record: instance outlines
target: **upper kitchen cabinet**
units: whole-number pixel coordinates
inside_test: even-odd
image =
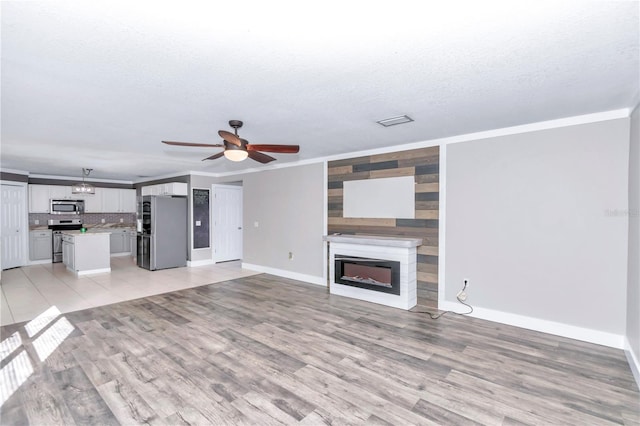
[[[29,213],[50,213],[50,185],[32,185],[27,186],[29,187]]]
[[[102,188],[102,206],[103,212],[115,213],[120,211],[120,190],[116,188]]]
[[[102,192],[105,188],[95,187],[95,194],[88,194],[78,195],[79,199],[85,200],[84,213],[102,213],[103,211]]]
[[[50,190],[49,194],[51,199],[79,199],[79,196],[76,194],[72,194],[71,187],[70,185],[49,185]]]
[[[170,183],[160,184],[155,185],[143,186],[141,191],[143,196],[148,195],[157,195],[180,196],[187,196],[188,192],[187,183],[175,182]]]
[[[131,189],[102,188],[102,211],[106,213],[136,213],[136,197],[135,190]]]
[[[50,199],[80,199],[85,201],[85,213],[136,213],[136,194],[134,189],[124,189],[95,187],[95,194],[71,194],[71,190],[70,186],[56,185],[43,185],[31,184],[29,187],[29,213],[50,213]]]
[[[47,185],[29,184],[29,213],[50,213],[50,201],[53,199],[59,200],[66,199],[85,199],[80,195],[72,194],[70,185]]]
[[[120,202],[121,212],[128,213],[135,213],[137,209],[136,191],[133,189],[120,189]]]

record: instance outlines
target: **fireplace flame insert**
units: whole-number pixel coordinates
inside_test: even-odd
[[[357,287],[391,294],[400,295],[400,262],[380,259],[375,259],[341,255],[335,254],[335,283]]]

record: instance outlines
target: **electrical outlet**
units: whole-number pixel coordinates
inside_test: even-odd
[[[35,219],[34,222],[35,225],[39,225],[39,220],[37,219]]]
[[[125,222],[124,221],[123,217],[122,219],[121,217],[119,221],[121,222],[119,223],[121,223]]]
[[[103,219],[105,218],[101,219],[101,223],[104,224],[105,223],[105,219]]]
[[[462,291],[461,291],[457,294],[457,298],[461,301],[465,301],[467,297],[467,296],[466,292]]]

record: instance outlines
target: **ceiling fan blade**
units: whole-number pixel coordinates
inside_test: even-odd
[[[224,145],[220,144],[209,144],[195,143],[185,142],[165,141],[161,141],[162,143],[170,145],[182,146],[201,147],[224,147]]]
[[[265,164],[270,162],[276,160],[276,158],[270,156],[257,151],[248,151],[248,157],[252,159],[261,163]]]
[[[209,160],[213,160],[222,157],[224,155],[224,151],[218,153],[203,159],[202,161]]]
[[[221,130],[218,133],[220,137],[221,137],[226,141],[231,143],[237,146],[242,146],[242,143],[239,137],[234,134],[227,131]]]
[[[246,147],[248,151],[262,151],[278,153],[299,153],[299,145],[262,145],[260,144],[256,145],[248,143]]]

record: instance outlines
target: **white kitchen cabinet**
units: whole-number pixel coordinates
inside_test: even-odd
[[[131,189],[105,188],[102,188],[102,211],[106,213],[136,213],[136,199],[135,190]]]
[[[29,213],[50,213],[50,185],[40,185],[30,184],[29,187]]]
[[[118,229],[116,230],[112,230],[110,236],[110,254],[131,253],[130,229]]]
[[[110,254],[118,253],[122,253],[124,250],[124,233],[114,231],[110,233]]]
[[[62,247],[63,259],[63,263],[69,270],[75,271],[75,246],[73,237],[63,235]]]
[[[54,199],[79,199],[79,194],[72,194],[71,189],[71,184],[67,185],[49,185],[49,198]]]
[[[137,232],[134,230],[130,230],[129,233],[129,239],[131,251],[131,254],[134,259],[137,257]]]
[[[164,195],[187,196],[188,194],[188,188],[187,183],[177,182],[173,182],[171,183],[159,184],[147,186],[142,187],[142,195]]]
[[[136,191],[133,189],[120,189],[120,212],[125,213],[135,213],[137,209]]]
[[[92,274],[106,272],[110,272],[109,233],[105,232],[86,233],[82,233],[78,231],[72,231],[63,233],[63,262],[67,268],[77,275]]]
[[[85,213],[103,213],[102,192],[105,188],[95,187],[95,194],[88,194],[78,195],[79,199],[85,200]]]
[[[52,231],[47,229],[45,230],[34,230],[29,232],[29,257],[31,261],[42,260],[51,260],[52,256]]]
[[[103,188],[102,195],[102,204],[103,212],[108,213],[114,213],[119,212],[120,206],[120,194],[119,189],[115,188]]]
[[[29,184],[29,213],[50,213],[50,203],[51,199],[79,199],[88,200],[89,195],[72,194],[71,189],[71,184],[67,185],[49,185]],[[85,212],[86,210],[87,200],[85,202]]]
[[[95,187],[95,194],[71,194],[71,185],[45,185],[31,184],[29,187],[29,213],[50,213],[50,199],[77,199],[84,200],[85,204],[85,213],[136,213],[136,191],[132,189],[111,188]]]

